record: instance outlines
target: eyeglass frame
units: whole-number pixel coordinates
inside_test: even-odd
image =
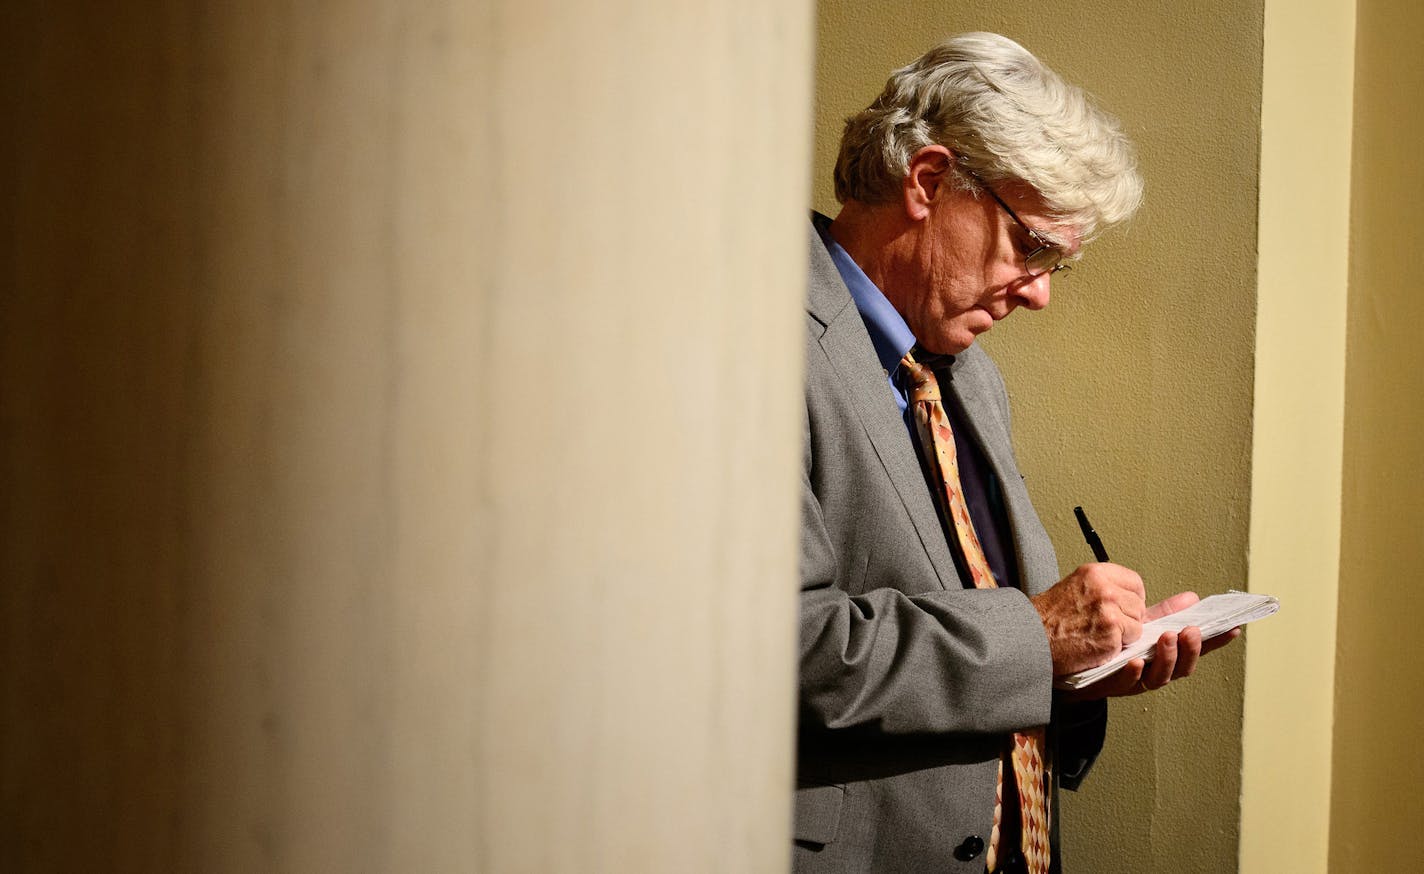
[[[994,189],[974,172],[963,167],[965,173],[987,192],[1020,228],[1024,230],[1037,247],[1024,255],[1024,269],[1030,276],[1051,275],[1059,271],[1072,269],[1072,265],[1064,260],[1067,256],[1062,247],[1056,244],[1041,232],[1026,224]],[[1052,266],[1036,269],[1033,263],[1036,258],[1041,262],[1046,261],[1041,257],[1046,253],[1053,255]]]

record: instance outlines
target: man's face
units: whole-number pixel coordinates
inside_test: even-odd
[[[939,187],[898,286],[899,309],[921,345],[933,353],[948,354],[963,352],[980,335],[1021,305],[1035,311],[1049,305],[1050,274],[1029,275],[1023,259],[1039,244],[985,192],[976,197],[972,193],[948,184]],[[1066,252],[1076,252],[1079,242],[1072,229],[1054,225],[1047,217],[1041,199],[1025,185],[1004,185],[998,192],[1025,224],[1063,244]]]

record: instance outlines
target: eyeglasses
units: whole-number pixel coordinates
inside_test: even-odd
[[[1025,231],[1036,247],[1024,255],[1024,265],[1028,275],[1037,276],[1045,273],[1052,274],[1062,270],[1071,269],[1071,264],[1064,261],[1065,254],[1063,250],[1038,231],[1024,223],[1015,212],[987,183],[971,172],[970,174],[1010,217],[1017,224]]]

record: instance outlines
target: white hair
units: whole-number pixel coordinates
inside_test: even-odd
[[[1019,180],[1037,190],[1052,217],[1072,226],[1087,240],[1100,228],[1128,219],[1142,202],[1142,186],[1133,148],[1116,119],[1098,107],[1087,93],[1066,82],[1016,42],[994,33],[969,33],[953,37],[891,75],[881,95],[868,108],[846,121],[835,171],[836,198],[881,204],[896,197],[916,151],[936,143],[954,151],[962,168],[988,185]],[[973,191],[978,187],[961,175],[960,181]]]

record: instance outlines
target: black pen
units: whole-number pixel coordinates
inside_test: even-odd
[[[1089,522],[1081,506],[1074,507],[1074,512],[1086,541],[1098,562],[1108,562],[1109,558],[1100,538]]]

